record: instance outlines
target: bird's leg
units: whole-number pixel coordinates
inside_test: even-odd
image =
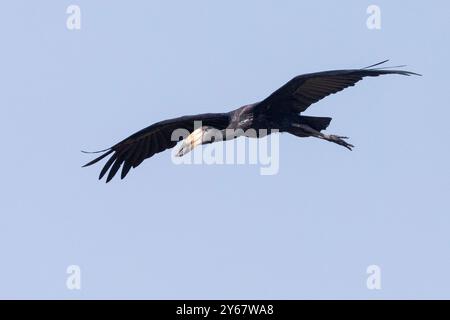
[[[305,133],[310,134],[310,135],[327,141],[332,142],[345,147],[351,151],[354,146],[352,145],[343,140],[349,138],[345,136],[343,136],[325,134],[317,130],[316,130],[309,126],[304,124],[298,124],[294,123],[293,126],[301,129],[305,131]]]

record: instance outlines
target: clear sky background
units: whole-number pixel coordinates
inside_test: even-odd
[[[0,99],[1,113],[0,292],[0,298],[211,298],[450,298],[450,183],[449,116],[449,1],[440,1],[276,1],[10,1],[2,1],[0,13]],[[115,179],[109,184],[96,180],[101,166],[80,168],[93,157],[79,151],[103,149],[153,122],[186,114],[226,111],[262,99],[295,75],[320,70],[363,67],[390,58],[390,65],[407,64],[407,70],[423,73],[423,77],[388,76],[366,80],[309,108],[305,114],[334,117],[328,132],[347,135],[356,147],[353,152],[318,139],[301,139],[288,135],[281,135],[279,175],[261,176],[256,165],[174,166],[169,151],[147,160],[123,180]],[[81,30],[70,31],[66,27],[66,8],[72,3],[81,7]],[[66,289],[66,267],[79,264],[82,275],[82,290]],[[381,267],[381,290],[366,289],[366,267],[374,264]],[[381,30],[368,30],[366,8],[373,3],[381,7]]]

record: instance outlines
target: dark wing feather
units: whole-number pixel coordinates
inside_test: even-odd
[[[136,167],[146,159],[158,153],[175,146],[178,141],[171,141],[173,131],[177,129],[185,129],[191,132],[194,130],[194,121],[201,121],[203,126],[209,126],[221,130],[225,129],[229,123],[229,113],[211,113],[188,116],[162,121],[154,124],[137,132],[108,149],[102,151],[105,153],[84,165],[83,167],[93,165],[107,156],[112,154],[100,172],[99,180],[108,172],[106,182],[109,182],[116,174],[122,165],[121,179],[123,179],[131,169]]]
[[[359,81],[365,77],[373,77],[386,74],[415,75],[420,75],[416,73],[400,70],[366,69],[342,70],[337,70],[306,74],[295,77],[264,100],[259,103],[255,108],[255,112],[265,113],[278,112],[300,113],[306,110],[312,104],[322,99],[331,94],[336,93],[348,87],[353,86]]]

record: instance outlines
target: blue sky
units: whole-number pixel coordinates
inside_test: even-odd
[[[6,1],[0,13],[1,62],[0,85],[2,156],[0,247],[0,298],[152,298],[255,298],[299,299],[304,298],[450,298],[450,238],[448,109],[449,2],[363,1],[160,1]],[[297,74],[332,69],[362,67],[389,58],[392,65],[407,64],[407,70],[423,73],[423,77],[389,76],[366,80],[309,108],[305,114],[334,117],[328,131],[349,136],[356,147],[353,152],[317,139],[300,139],[286,134],[280,137],[280,172],[275,176],[261,176],[255,165],[223,166],[176,166],[171,162],[169,151],[147,160],[124,180],[116,179],[107,185],[96,180],[101,166],[80,169],[91,158],[79,151],[105,148],[153,122],[186,114],[227,111],[262,99]],[[66,29],[66,8],[73,3],[81,7],[81,30]],[[368,30],[366,8],[373,3],[381,8],[381,30]],[[68,290],[66,269],[70,264],[81,267],[81,290]],[[370,264],[381,267],[381,290],[368,290],[366,269]]]

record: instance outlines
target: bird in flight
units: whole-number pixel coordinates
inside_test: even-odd
[[[230,112],[222,113],[210,113],[186,116],[157,122],[135,133],[109,148],[104,150],[84,153],[104,153],[82,167],[90,166],[111,155],[98,176],[100,180],[108,173],[106,182],[110,181],[122,166],[121,175],[122,180],[132,168],[136,168],[146,159],[164,150],[172,148],[179,142],[173,139],[173,132],[178,129],[183,129],[190,134],[185,137],[176,156],[183,156],[197,146],[214,142],[218,132],[223,136],[223,140],[233,139],[241,135],[249,137],[261,137],[257,132],[265,131],[270,135],[271,131],[282,132],[287,132],[298,137],[314,137],[338,144],[350,150],[355,147],[346,141],[347,137],[321,132],[327,128],[332,119],[328,117],[318,117],[301,115],[309,106],[330,95],[354,85],[365,77],[373,77],[390,74],[407,75],[421,75],[413,72],[385,68],[376,68],[388,60],[360,69],[334,70],[300,75],[295,77],[270,95],[262,101],[246,105]],[[202,125],[197,127],[198,122]]]

